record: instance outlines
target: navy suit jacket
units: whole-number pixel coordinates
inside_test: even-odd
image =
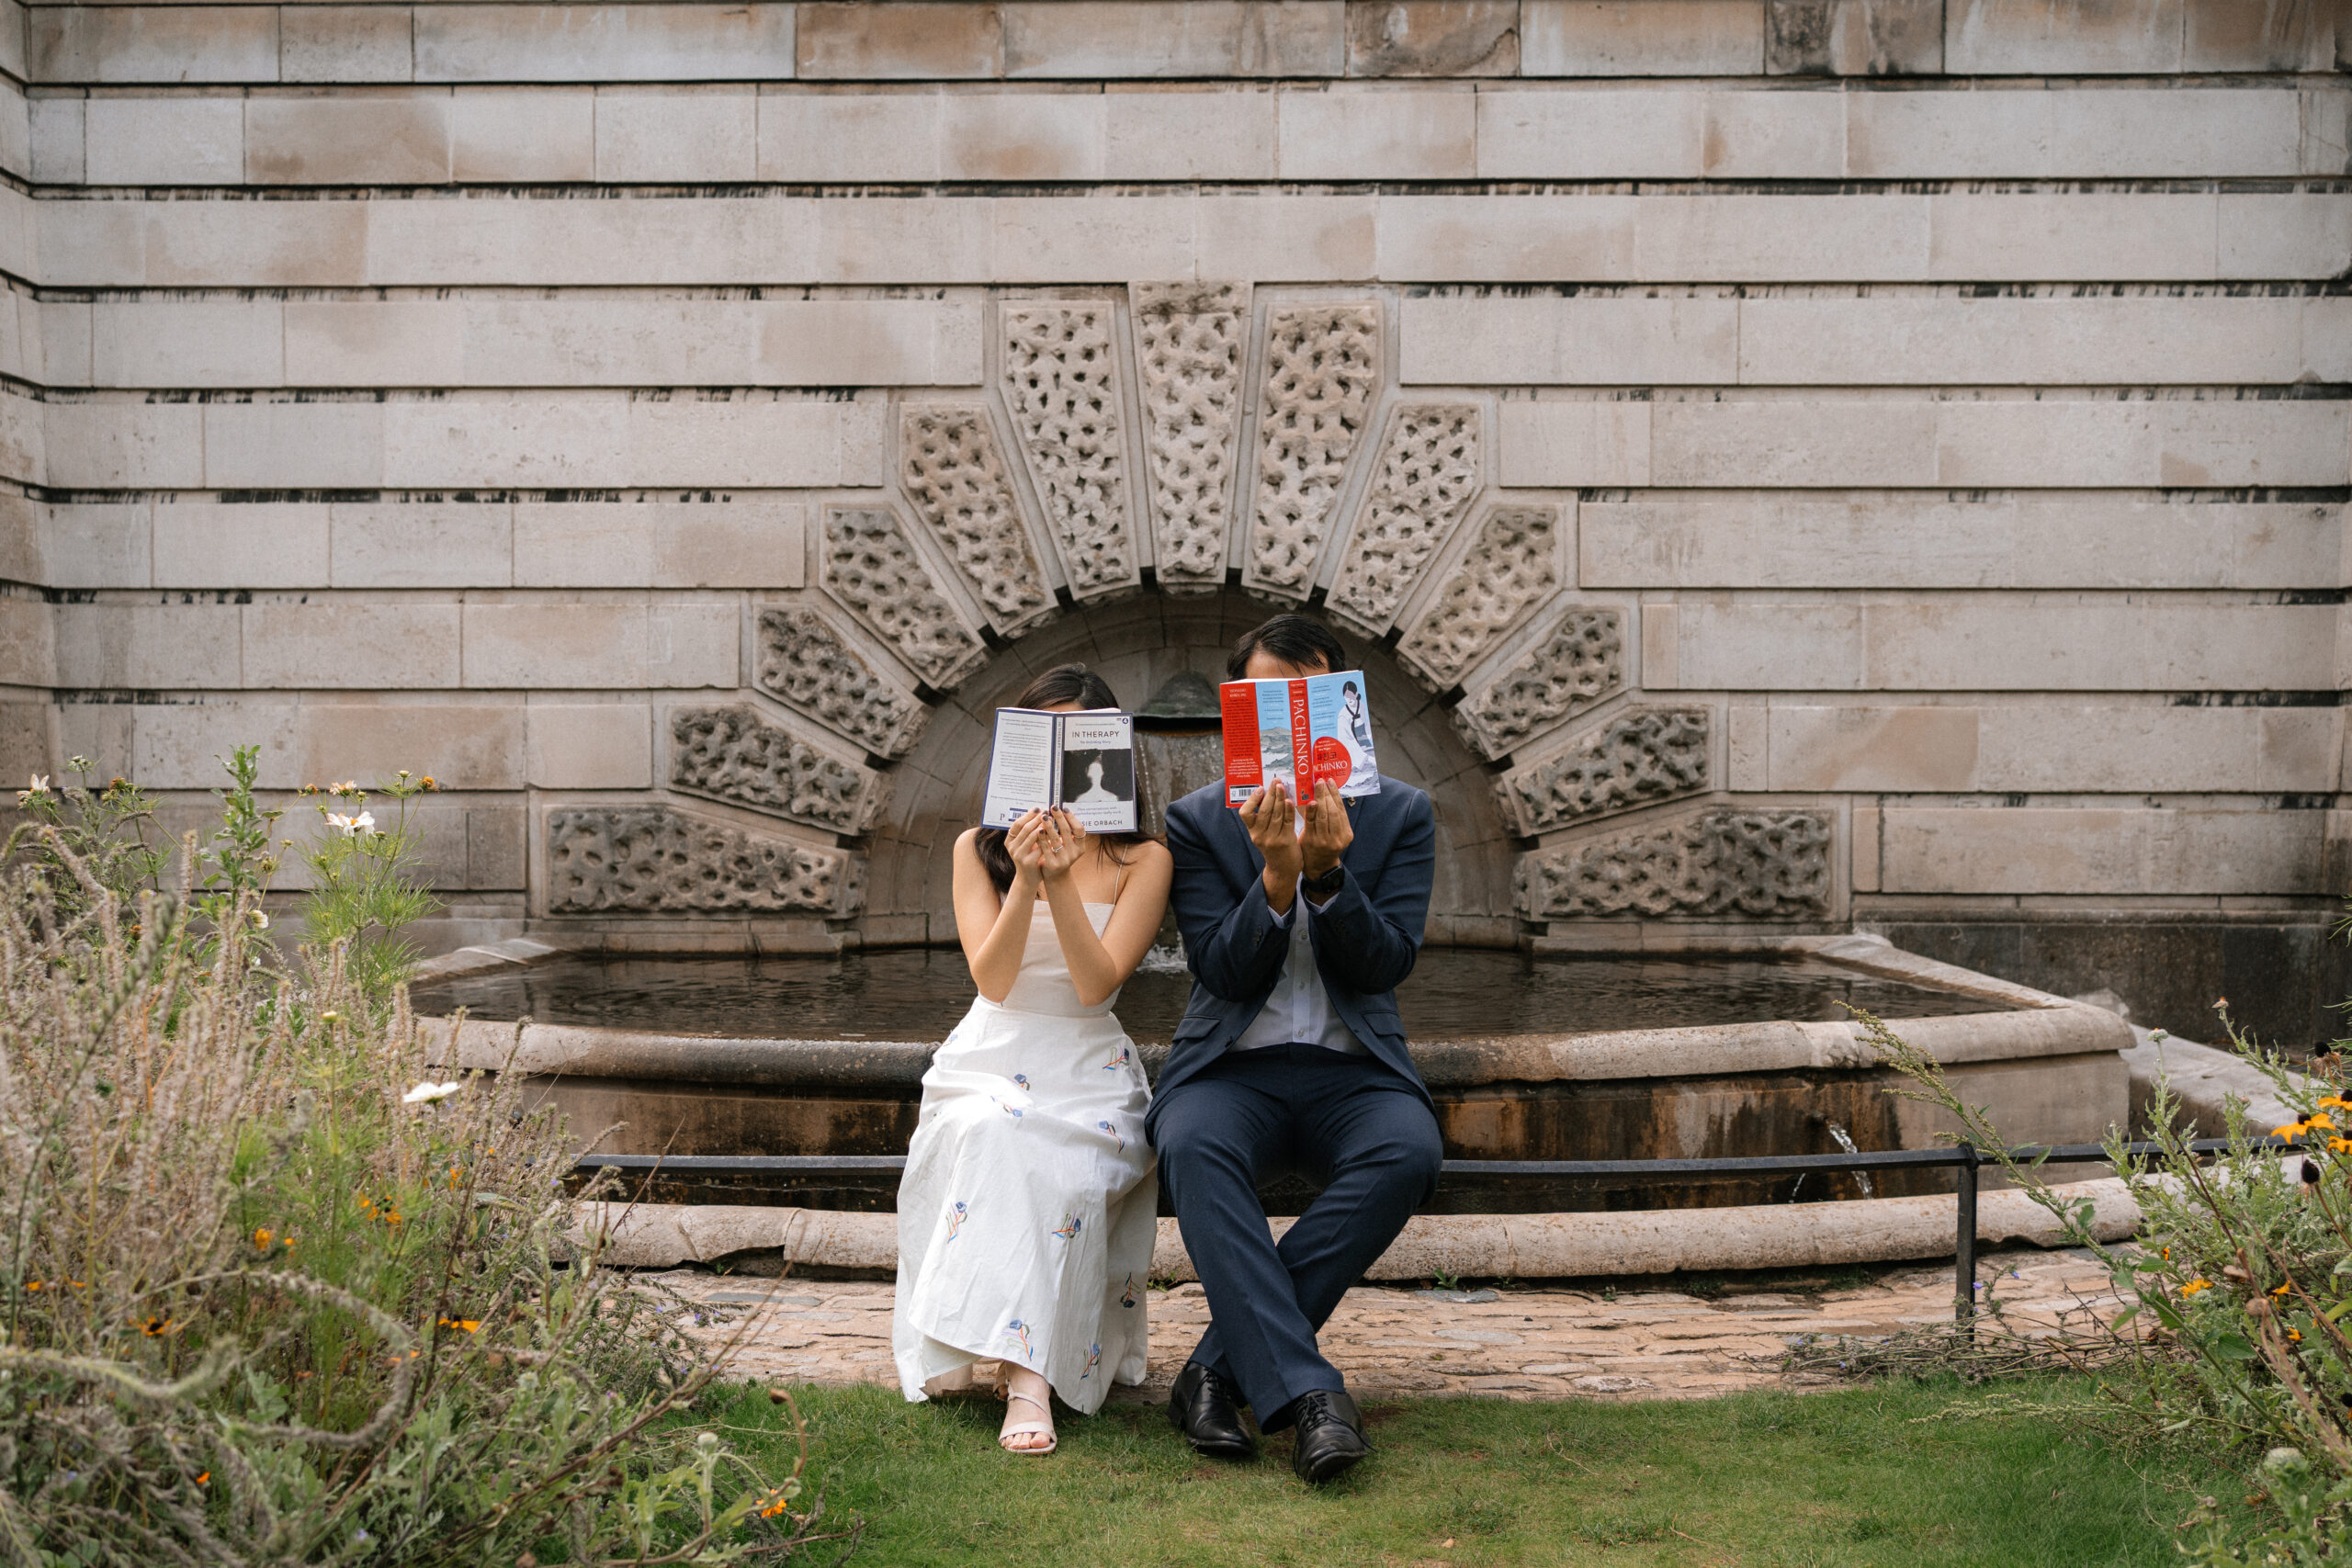
[[[1359,1041],[1427,1100],[1429,1095],[1409,1056],[1394,992],[1413,968],[1424,938],[1434,866],[1434,820],[1427,794],[1384,774],[1378,794],[1346,800],[1355,838],[1341,860],[1347,874],[1342,890],[1307,917],[1317,965],[1334,1010]],[[1167,835],[1174,863],[1171,902],[1195,984],[1156,1089],[1163,1096],[1222,1055],[1239,1038],[1268,999],[1285,964],[1291,931],[1276,925],[1262,884],[1263,862],[1236,811],[1227,807],[1222,781],[1173,802],[1167,813]]]

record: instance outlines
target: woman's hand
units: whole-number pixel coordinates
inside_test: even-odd
[[[1034,894],[1046,874],[1046,850],[1047,835],[1052,822],[1052,814],[1034,808],[1019,818],[1006,832],[1005,849],[1015,868],[1015,885]]]
[[[1058,883],[1082,859],[1088,846],[1087,835],[1068,813],[1058,808],[1046,814],[1040,835],[1039,861],[1043,880]]]

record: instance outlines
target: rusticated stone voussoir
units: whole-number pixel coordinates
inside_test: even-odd
[[[1704,707],[1637,706],[1622,712],[1604,724],[1573,737],[1566,746],[1516,768],[1495,782],[1496,795],[1506,817],[1515,821],[1521,834],[1531,835],[1705,790],[1710,784],[1712,709]]]
[[[876,756],[895,759],[910,750],[924,726],[929,711],[915,695],[882,675],[824,615],[807,606],[764,608],[758,616],[754,684],[759,690],[852,740]]]
[[[1521,742],[1594,705],[1623,687],[1623,615],[1614,608],[1575,607],[1566,613],[1549,633],[1454,708],[1452,719],[1456,730],[1474,750],[1491,761],[1508,754]]]
[[[901,487],[922,520],[948,552],[1000,631],[1023,627],[1052,610],[1054,601],[1045,582],[985,407],[979,403],[910,404],[900,410],[899,473]]]
[[[1771,919],[1825,918],[1831,908],[1834,826],[1826,811],[1745,811],[1725,808],[1611,834],[1562,849],[1522,854],[1514,871],[1514,901],[1524,919],[1545,919],[1635,915],[1654,918],[1733,916]]]
[[[1136,284],[1130,288],[1153,515],[1158,581],[1170,591],[1211,591],[1224,581],[1239,402],[1240,354],[1248,301],[1246,284]]]
[[[1439,691],[1454,683],[1559,586],[1560,508],[1551,505],[1506,505],[1489,511],[1468,552],[1448,578],[1444,590],[1399,644],[1398,654],[1408,670]]]
[[[1288,307],[1270,311],[1260,412],[1258,468],[1244,581],[1255,587],[1297,600],[1307,597],[1352,454],[1360,442],[1381,371],[1381,308],[1373,303]]]
[[[1368,635],[1380,636],[1420,580],[1430,562],[1465,515],[1481,484],[1482,412],[1476,403],[1410,403],[1398,407],[1390,417],[1379,448],[1372,485],[1348,542],[1346,558],[1329,602],[1334,616]]]
[[[1074,597],[1082,599],[1132,586],[1140,580],[1140,561],[1133,527],[1113,306],[1106,301],[1006,307],[1001,312],[1001,385]]]
[[[768,721],[748,704],[683,705],[670,711],[670,781],[673,785],[841,834],[859,834],[870,825],[888,795],[887,780],[862,766],[842,761],[782,727]]]
[[[947,690],[986,661],[986,647],[961,621],[931,578],[895,513],[888,507],[836,507],[826,513],[821,572],[826,591],[896,650],[920,678],[937,689]]]
[[[556,915],[617,913],[742,914],[795,913],[831,917],[852,915],[864,901],[864,857],[695,818],[664,806],[562,807],[548,814],[548,911]]]

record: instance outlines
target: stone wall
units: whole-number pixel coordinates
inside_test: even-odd
[[[20,773],[83,755],[196,806],[231,745],[259,741],[269,787],[422,767],[450,786],[426,818],[457,939],[537,921],[639,942],[944,940],[944,886],[919,866],[972,811],[979,715],[1049,652],[1117,660],[1129,702],[1272,604],[1326,604],[1383,682],[1384,759],[1438,795],[1448,852],[1440,940],[1656,943],[1788,926],[2156,918],[2307,927],[2348,884],[2343,785],[2352,243],[2346,6],[2332,0],[1498,0],[1459,4],[0,5],[0,577],[1,745]],[[732,869],[690,887],[657,863],[708,852]]]

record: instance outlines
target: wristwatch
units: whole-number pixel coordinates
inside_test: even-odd
[[[1319,875],[1302,878],[1302,886],[1308,895],[1319,898],[1327,898],[1340,891],[1345,883],[1344,865],[1335,863],[1329,871]]]

